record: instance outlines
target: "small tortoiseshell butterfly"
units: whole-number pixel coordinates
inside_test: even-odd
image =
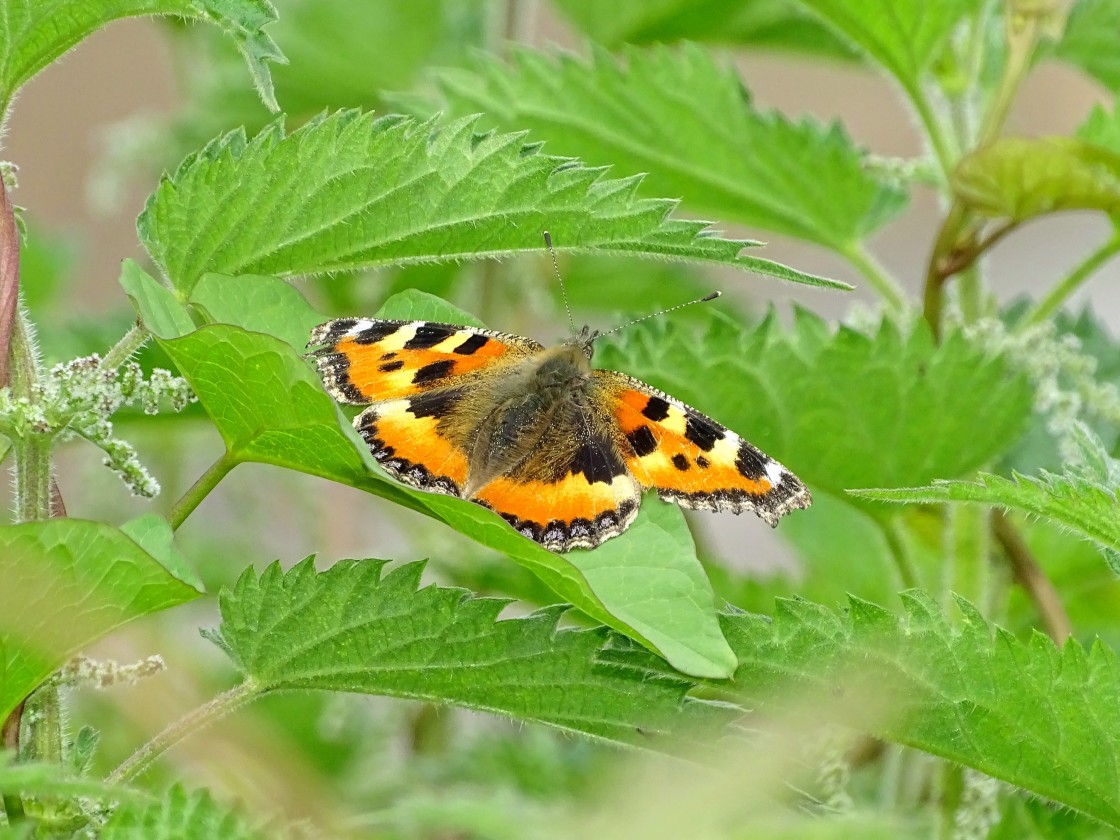
[[[643,488],[653,488],[661,498],[689,508],[738,513],[751,509],[772,527],[789,511],[811,505],[810,491],[789,470],[714,420],[645,383],[619,372],[591,368],[592,344],[598,334],[586,328],[559,346],[547,349],[529,338],[476,328],[421,321],[343,318],[315,327],[309,345],[328,391],[340,402],[370,406],[353,423],[382,467],[397,479],[417,488],[467,499],[496,512],[519,533],[554,551],[594,547],[625,530],[637,515]]]

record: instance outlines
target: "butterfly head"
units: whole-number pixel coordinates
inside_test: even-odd
[[[593,330],[589,325],[584,325],[581,330],[566,341],[564,344],[579,348],[589,362],[592,359],[594,350],[593,343],[601,334],[598,330]]]

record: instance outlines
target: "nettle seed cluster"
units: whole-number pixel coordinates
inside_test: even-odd
[[[1078,420],[1083,417],[1092,417],[1120,426],[1120,391],[1113,383],[1101,382],[1096,378],[1097,360],[1082,350],[1082,342],[1077,336],[1059,332],[1054,322],[1046,322],[1014,333],[999,319],[984,319],[963,327],[968,337],[990,351],[1005,354],[1014,366],[1025,373],[1034,387],[1034,408],[1046,421],[1048,431],[1058,443],[1061,454],[1069,462],[1076,463],[1083,459],[1077,431]]]
[[[127,441],[114,437],[111,417],[123,406],[139,404],[146,415],[157,415],[164,400],[178,413],[195,399],[187,382],[164,369],[155,368],[146,380],[138,363],[126,362],[118,367],[103,365],[100,355],[95,354],[55,365],[40,382],[32,384],[28,396],[15,397],[8,388],[0,389],[0,433],[14,440],[24,440],[33,435],[43,436],[58,442],[81,436],[105,452],[104,464],[117,473],[134,495],[151,498],[159,494],[161,486],[139,461],[135,448]]]

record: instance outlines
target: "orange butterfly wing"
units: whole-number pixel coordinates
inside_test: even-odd
[[[315,327],[309,345],[321,345],[310,353],[330,394],[342,403],[371,404],[353,423],[383,468],[399,480],[421,489],[460,497],[468,479],[468,449],[450,421],[467,390],[485,375],[501,375],[497,369],[520,361],[544,348],[530,339],[488,330],[431,322],[357,318],[343,318]]]
[[[498,364],[514,362],[543,349],[540,344],[524,337],[476,328],[431,322],[357,318],[343,318],[320,325],[312,331],[309,346],[322,345],[311,352],[327,390],[341,403],[366,404],[410,395],[429,389],[461,384],[469,374],[482,372]]]
[[[691,508],[738,513],[750,509],[772,526],[793,509],[809,507],[812,499],[808,490],[789,470],[722,425],[680,401],[636,379],[614,371],[595,370],[594,375],[604,399],[609,402],[621,436],[620,445],[628,469],[642,487],[655,489],[661,498]]]

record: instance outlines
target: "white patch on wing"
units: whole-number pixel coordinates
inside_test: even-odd
[[[768,480],[773,487],[780,486],[786,471],[780,464],[770,459],[766,464],[765,471]]]
[[[403,325],[395,331],[378,342],[378,348],[384,352],[393,352],[402,350],[407,342],[414,338],[418,328],[424,322]]]
[[[374,321],[367,319],[357,319],[356,324],[344,333],[344,337],[355,338],[373,325]]]

